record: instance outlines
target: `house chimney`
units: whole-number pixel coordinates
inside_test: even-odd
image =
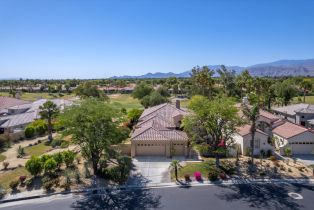
[[[176,100],[176,104],[175,104],[177,109],[180,109],[180,100]]]

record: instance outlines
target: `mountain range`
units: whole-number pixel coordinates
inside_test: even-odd
[[[258,64],[250,66],[245,67],[235,66],[225,66],[229,70],[234,70],[238,74],[242,72],[243,70],[247,69],[251,75],[255,76],[266,77],[271,77],[294,76],[309,76],[314,77],[314,59],[307,59],[305,60],[281,60],[273,62],[267,63]],[[116,79],[139,78],[139,79],[152,78],[167,78],[172,77],[185,78],[190,77],[191,70],[180,73],[175,73],[171,72],[165,73],[160,72],[152,73],[148,73],[143,75],[137,76],[132,76],[128,75],[111,77],[111,78]],[[209,65],[208,67],[215,70],[219,69],[221,65]]]

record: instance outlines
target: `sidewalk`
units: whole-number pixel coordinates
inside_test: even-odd
[[[121,190],[138,189],[142,188],[146,189],[153,188],[158,188],[181,187],[205,186],[216,185],[226,185],[249,184],[261,184],[270,183],[279,184],[286,183],[291,184],[295,183],[302,184],[314,184],[314,179],[232,179],[224,181],[217,181],[213,182],[209,181],[197,182],[195,181],[187,183],[180,183],[172,182],[168,183],[152,184],[148,184],[144,186],[134,185],[109,186],[105,187],[93,188],[88,188],[76,190],[59,192],[47,193],[42,189],[38,190],[28,191],[20,193],[14,194],[10,194],[6,195],[4,199],[0,200],[0,204],[3,203],[32,199],[39,198],[47,197],[55,195],[64,195],[74,193],[90,193],[95,194],[102,193],[108,190]]]

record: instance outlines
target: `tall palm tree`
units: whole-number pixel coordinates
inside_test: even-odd
[[[303,94],[303,101],[305,104],[306,91],[311,90],[313,86],[313,84],[309,81],[305,80],[300,83],[300,87],[302,88]]]
[[[43,119],[47,120],[48,130],[48,140],[51,141],[52,141],[52,121],[55,116],[59,113],[59,109],[56,104],[51,101],[48,101],[43,104],[43,105],[39,107],[40,111],[39,113],[42,119]]]
[[[243,111],[242,109],[244,115],[250,123],[251,125],[250,130],[252,137],[250,144],[251,150],[251,163],[253,167],[254,161],[254,145],[256,129],[256,122],[259,116],[259,106],[256,104],[251,107],[245,104],[244,103],[243,109]]]
[[[178,169],[182,167],[180,164],[180,161],[178,160],[172,160],[170,166],[170,167],[174,169],[175,174],[175,178],[177,182],[178,180]]]

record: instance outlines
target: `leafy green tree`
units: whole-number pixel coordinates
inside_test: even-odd
[[[60,117],[60,121],[65,128],[65,132],[72,135],[72,141],[81,147],[81,152],[84,158],[92,163],[94,174],[99,173],[99,162],[102,157],[110,158],[111,145],[116,144],[121,142],[121,138],[119,136],[119,127],[124,120],[120,112],[112,108],[113,107],[109,104],[98,100],[88,99],[83,101],[77,106],[72,106],[65,110],[64,112]]]
[[[228,96],[235,96],[236,92],[236,72],[233,70],[227,70],[227,68],[223,65],[221,65],[221,68],[217,70],[217,71],[220,76],[220,81],[223,86],[224,93]]]
[[[149,96],[145,96],[141,101],[141,103],[145,108],[149,107],[154,106],[168,102],[168,99],[167,98],[162,96],[161,94],[156,91],[153,91]]]
[[[51,141],[53,140],[52,135],[52,121],[59,113],[59,109],[56,104],[55,105],[52,101],[48,101],[43,104],[43,105],[39,107],[40,111],[39,113],[42,119],[43,119],[47,120],[48,132],[48,140]]]
[[[236,107],[234,102],[228,98],[217,98],[210,100],[202,96],[194,96],[190,102],[189,107],[195,114],[183,119],[183,124],[184,130],[186,130],[189,136],[195,136],[198,128],[201,126],[202,130],[208,137],[207,141],[211,148],[214,153],[216,161],[216,166],[219,167],[220,163],[219,164],[220,154],[226,151],[223,151],[233,144],[233,136],[236,131],[237,127],[242,124],[242,121],[238,115],[238,111]]]
[[[129,110],[127,114],[128,118],[130,121],[132,125],[136,123],[137,123],[138,120],[143,112],[143,109],[134,109],[136,108],[130,110],[130,112]]]
[[[250,125],[250,130],[252,138],[250,142],[251,154],[251,163],[253,166],[254,162],[254,152],[255,134],[257,129],[256,126],[257,120],[259,116],[259,108],[257,104],[252,107],[249,106],[245,104],[244,103],[242,111],[247,120],[249,121]]]
[[[170,167],[174,169],[175,174],[175,178],[177,182],[178,180],[178,169],[182,167],[180,164],[180,161],[178,160],[172,160],[170,164]]]
[[[162,86],[158,88],[157,91],[161,96],[166,97],[170,97],[170,95],[167,88],[164,86]]]
[[[241,74],[237,76],[236,81],[236,85],[240,90],[240,97],[243,98],[243,93],[250,93],[252,89],[253,83],[253,79],[248,70],[244,70]]]
[[[150,94],[153,90],[153,88],[149,85],[143,82],[142,82],[135,87],[133,92],[132,95],[134,98],[141,99],[145,97],[145,96],[149,96]]]
[[[96,98],[102,100],[109,100],[108,96],[105,95],[103,91],[99,90],[98,90],[97,86],[93,84],[90,82],[85,82],[77,87],[74,91],[77,96],[79,96],[84,99],[85,98],[91,98],[89,97]]]
[[[34,176],[35,176],[39,175],[42,171],[43,170],[42,165],[41,159],[39,157],[33,156],[26,162],[25,167],[30,174]]]
[[[295,85],[290,82],[291,81],[286,80],[282,82],[278,82],[275,87],[275,94],[281,99],[282,103],[282,105],[287,106],[293,98],[294,97],[297,95],[297,91]]]
[[[192,83],[196,86],[196,88],[199,92],[200,95],[211,97],[212,95],[212,91],[214,83],[213,76],[215,71],[208,68],[210,67],[206,66],[201,67],[197,66],[193,68],[191,74],[191,79]]]

